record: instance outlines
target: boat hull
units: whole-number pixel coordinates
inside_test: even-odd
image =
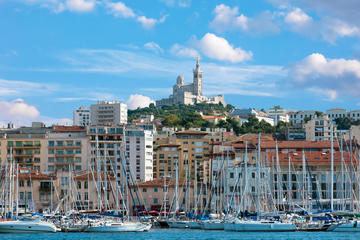
[[[224,223],[222,222],[204,222],[202,223],[201,224],[201,229],[208,230],[224,230]]]
[[[290,223],[276,223],[248,222],[244,222],[242,223],[229,223],[227,227],[228,231],[248,232],[256,232],[260,231],[267,232],[281,232],[296,231],[297,229],[295,225]],[[228,226],[232,224],[234,226]]]
[[[167,222],[170,228],[174,228],[183,229],[190,227],[188,225],[188,222],[186,221],[169,221]]]
[[[149,231],[151,228],[151,224],[146,224],[138,223],[140,224],[134,223],[128,224],[124,223],[121,223],[117,224],[101,224],[94,226],[90,226],[84,231],[87,232],[142,232]]]
[[[337,225],[330,226],[328,229],[328,231],[339,232],[360,232],[360,225],[357,221],[353,221],[355,222],[345,223]]]
[[[32,232],[41,233],[43,232],[48,233],[52,233],[57,231],[57,230],[56,226],[51,223],[38,221],[7,221],[3,222],[0,222],[0,233],[28,233]]]

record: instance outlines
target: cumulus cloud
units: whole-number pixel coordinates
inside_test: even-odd
[[[155,103],[155,101],[150,98],[149,97],[138,94],[132,94],[127,101],[128,109],[136,109],[139,107],[141,108],[148,107],[150,103]]]
[[[105,7],[109,9],[109,12],[115,16],[116,17],[129,18],[133,18],[136,16],[132,9],[128,7],[122,2],[113,2],[105,1]]]
[[[97,4],[96,0],[26,0],[25,2],[29,4],[39,5],[40,7],[47,8],[51,10],[56,13],[59,13],[64,11],[67,10],[75,12],[90,12],[94,10]]]
[[[158,54],[163,52],[163,49],[156,43],[152,41],[152,42],[145,43],[144,46],[146,49],[154,52]]]
[[[219,33],[227,31],[233,31],[240,30],[250,34],[275,33],[280,31],[277,21],[278,15],[273,13],[269,11],[264,11],[252,17],[249,17],[239,13],[239,7],[234,7],[232,8],[224,4],[219,4],[221,5],[217,5],[213,11],[214,16],[215,15],[214,19],[210,23],[210,27]]]
[[[170,52],[172,54],[179,57],[190,58],[194,58],[199,55],[198,51],[192,48],[186,47],[176,43],[171,47]]]
[[[239,28],[245,31],[248,27],[248,18],[244,15],[243,14],[239,15],[239,11],[238,7],[236,7],[232,8],[224,4],[221,4],[216,6],[213,12],[215,16],[213,20],[210,24],[210,27],[214,29],[215,31],[220,32],[226,31],[226,30],[234,28]]]
[[[167,15],[166,15],[159,19],[149,18],[145,16],[139,16],[136,18],[137,22],[141,23],[142,27],[145,29],[152,29],[156,24],[165,22]]]
[[[185,8],[185,7],[189,7],[191,4],[191,0],[159,0],[159,1],[164,3],[169,7],[173,7],[177,6]]]
[[[96,1],[94,0],[67,0],[66,4],[67,8],[71,11],[80,12],[88,12],[93,11],[96,5]]]
[[[358,90],[360,87],[360,61],[356,60],[336,59],[327,59],[324,55],[317,53],[313,53],[290,67],[289,72],[289,77],[291,80],[290,84],[294,86],[310,89],[321,89],[323,94],[327,95],[332,100],[336,98],[340,93],[344,94],[348,94],[359,97],[360,93]]]
[[[214,34],[210,33],[206,33],[203,38],[195,43],[202,53],[208,57],[212,59],[227,61],[235,63],[237,62],[241,62],[252,59],[252,51],[246,51],[240,48],[241,47],[236,48],[229,43],[225,38],[219,37]]]
[[[308,15],[301,9],[299,8],[295,8],[295,9],[287,13],[285,17],[285,22],[291,25],[300,26],[308,25],[308,24],[312,22],[312,18]]]
[[[36,107],[33,106],[28,104],[21,99],[17,99],[9,102],[7,101],[0,101],[0,121],[11,121],[24,119],[36,119],[39,115],[40,114]]]

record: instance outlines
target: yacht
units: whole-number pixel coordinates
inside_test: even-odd
[[[49,233],[58,231],[57,227],[52,223],[39,220],[25,220],[27,221],[19,220],[10,220],[12,221],[8,221],[0,222],[0,233],[27,233],[31,232],[42,233]]]
[[[139,222],[125,222],[105,221],[101,221],[99,222],[91,223],[85,231],[88,232],[143,232],[148,231],[150,230],[152,225],[150,224],[143,223]]]

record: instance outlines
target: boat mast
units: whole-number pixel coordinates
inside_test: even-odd
[[[248,180],[248,161],[247,150],[248,152],[247,145],[247,141],[245,141],[245,158],[244,156],[245,170],[244,175],[245,181],[244,194],[243,192],[244,198],[244,202],[243,207],[244,205],[243,211],[245,211],[247,207],[247,196]]]
[[[197,210],[197,203],[198,205],[197,200],[197,159],[195,159],[195,169],[194,184],[193,192],[194,200],[194,213],[196,216]]]
[[[341,188],[340,188],[342,191],[342,210],[344,210],[344,204],[346,204],[345,195],[345,190],[346,190],[344,186],[345,182],[344,175],[344,167],[343,150],[343,133],[341,129],[340,133],[340,137],[341,137],[340,141],[340,145],[341,161]]]
[[[331,178],[330,195],[331,200],[330,198],[331,211],[335,210],[334,209],[334,201],[333,197],[334,191],[334,166],[333,149],[333,125],[332,121],[330,126],[331,138]]]
[[[259,220],[260,214],[260,150],[260,143],[261,133],[259,133],[258,138],[258,148],[257,165],[257,220]]]
[[[116,197],[116,209],[118,215],[120,211],[119,204],[119,194],[118,177],[118,165],[117,158],[118,160],[117,154],[118,150],[117,149],[117,143],[115,143],[115,165],[114,163],[115,167],[114,174],[115,174],[116,188],[115,199]]]
[[[292,192],[291,191],[291,157],[292,156],[288,155],[288,209],[290,212],[291,203],[291,199],[292,201],[291,196]]]
[[[179,206],[178,191],[179,178],[178,173],[179,175],[178,170],[178,160],[175,160],[175,188],[175,215],[179,209]]]
[[[18,208],[19,206],[18,202],[19,198],[18,200],[19,190],[19,179],[18,181],[19,173],[19,164],[16,164],[16,219],[18,216]]]
[[[101,181],[100,177],[101,173],[100,168],[100,162],[99,157],[100,159],[99,147],[98,136],[96,133],[96,156],[97,174],[97,182],[98,186],[97,190],[98,196],[98,210],[101,211]]]
[[[308,212],[309,209],[308,208],[308,198],[306,192],[306,179],[307,181],[306,174],[306,166],[305,162],[306,156],[305,157],[305,152],[303,149],[302,154],[302,168],[303,176],[302,183],[303,187],[302,185],[303,191],[303,203],[305,207],[305,208]]]

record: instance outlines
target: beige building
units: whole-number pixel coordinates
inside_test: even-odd
[[[306,134],[306,140],[309,141],[330,141],[331,139],[331,126],[332,120],[330,120],[326,117],[320,117],[322,118],[318,118],[310,120],[306,123],[305,122],[304,127]],[[336,125],[333,125],[333,135],[336,136]]]

